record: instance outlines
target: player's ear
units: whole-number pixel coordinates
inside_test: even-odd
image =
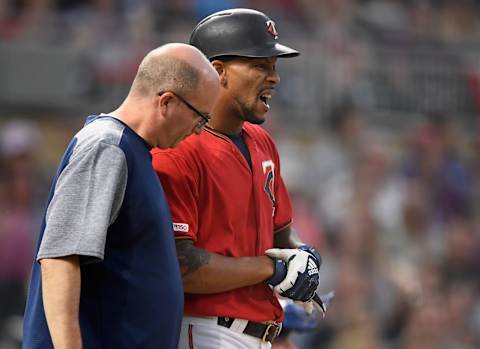
[[[212,64],[214,68],[217,72],[219,76],[221,85],[224,86],[226,86],[227,79],[226,78],[226,73],[225,64],[223,61],[219,60],[214,60],[213,59]]]

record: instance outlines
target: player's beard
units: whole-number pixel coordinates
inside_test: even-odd
[[[253,106],[251,106],[241,105],[242,114],[242,118],[243,120],[253,124],[260,125],[264,123],[265,119],[264,114],[260,117],[255,114]]]

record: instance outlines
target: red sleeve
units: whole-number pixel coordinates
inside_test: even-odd
[[[152,151],[152,156],[153,166],[160,180],[168,201],[172,217],[174,234],[176,239],[191,239],[196,242],[198,213],[197,203],[198,195],[196,176],[196,171],[182,158],[180,154],[170,151]]]

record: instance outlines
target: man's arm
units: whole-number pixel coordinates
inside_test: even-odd
[[[47,322],[54,346],[57,349],[67,348],[70,349],[77,349],[82,348],[82,341],[79,322],[79,308],[81,277],[79,261],[78,255],[59,258],[47,258],[41,260],[42,287],[44,308]]]
[[[176,240],[177,254],[183,279],[183,285],[186,293],[192,293],[203,294],[223,292],[260,283],[271,277],[274,272],[274,264],[271,258],[266,256],[250,257],[228,257],[213,253],[201,248],[196,247],[191,240]],[[298,237],[294,229],[289,226],[275,233],[274,242],[274,247],[281,248],[297,248],[303,244]]]
[[[295,230],[290,225],[276,232],[274,236],[274,247],[279,248],[297,248],[303,245]]]
[[[205,294],[223,292],[260,283],[271,277],[274,272],[274,267],[272,259],[266,256],[250,257],[228,257],[206,251],[206,250],[194,246],[192,240],[177,240],[176,245],[178,258],[182,274],[185,293]]]

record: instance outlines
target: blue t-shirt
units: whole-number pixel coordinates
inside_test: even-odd
[[[80,324],[84,348],[88,349],[105,348],[177,348],[183,311],[183,291],[180,272],[177,260],[170,213],[164,193],[158,178],[151,165],[150,146],[126,125],[112,117],[90,116],[84,128],[77,133],[69,145],[59,166],[50,194],[40,234],[36,260],[33,267],[24,321],[23,348],[53,348],[45,317],[42,299],[40,259],[74,255],[80,256],[81,269]]]

